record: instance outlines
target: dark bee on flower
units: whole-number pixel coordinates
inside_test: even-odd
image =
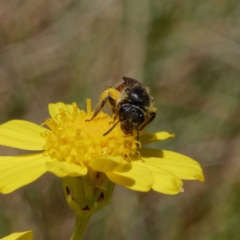
[[[94,110],[92,118],[86,121],[90,121],[95,118],[107,102],[110,103],[111,108],[113,113],[114,124],[108,131],[103,134],[104,136],[111,132],[119,122],[121,125],[121,130],[126,134],[132,134],[135,130],[137,134],[137,139],[139,139],[139,131],[143,130],[148,124],[152,122],[156,115],[156,108],[154,108],[154,104],[153,97],[151,96],[149,88],[142,84],[138,81],[134,79],[126,77],[123,77],[124,82],[120,84],[115,87],[108,87],[101,95],[98,103]]]

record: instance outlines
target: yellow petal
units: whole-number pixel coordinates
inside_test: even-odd
[[[87,174],[87,167],[84,166],[80,166],[75,164],[71,164],[67,162],[50,161],[46,163],[47,170],[52,173],[59,177],[71,176],[74,177],[79,176],[83,176]]]
[[[154,183],[154,178],[151,172],[146,168],[139,165],[135,164],[135,162],[132,162],[132,167],[130,171],[121,173],[115,173],[117,172],[111,173],[107,173],[107,175],[111,181],[112,181],[120,185],[122,185],[133,190],[145,192],[151,190],[151,188]],[[130,185],[127,181],[127,184],[126,185],[125,179],[132,179],[133,181]]]
[[[71,104],[65,104],[61,102],[59,102],[54,104],[52,103],[48,105],[48,110],[51,117],[55,117],[58,113],[59,115],[59,109],[68,110],[66,111],[72,112],[73,110],[73,108]]]
[[[0,193],[9,193],[17,189],[34,181],[46,172],[46,165],[45,167],[46,162],[50,158],[45,157],[41,154],[28,154],[30,155],[25,155],[5,157],[0,157]]]
[[[33,123],[27,121],[19,120],[13,120],[8,122],[1,125],[0,126],[0,145],[11,147],[28,150],[42,150],[42,146],[44,145],[45,141],[45,139],[39,134],[45,131],[47,131],[47,129]]]
[[[148,169],[151,171],[154,177],[154,183],[152,187],[153,190],[159,192],[166,194],[176,194],[183,190],[182,189],[183,184],[180,178],[177,177],[177,176],[170,172],[166,171],[166,170],[156,166],[153,166],[149,165],[142,161],[135,162],[135,163]]]
[[[155,142],[164,140],[174,138],[175,136],[175,134],[170,134],[167,132],[158,132],[154,134],[146,132],[143,132],[143,133],[140,138],[140,142],[143,144],[147,144]]]
[[[110,158],[105,158],[93,160],[89,163],[89,166],[96,171],[107,173],[108,172],[114,172],[112,171],[121,172],[125,172],[130,170],[132,166],[131,165],[130,163],[121,157],[112,157]]]
[[[110,172],[106,173],[107,177],[113,182],[126,187],[128,186],[132,186],[134,184],[134,180],[130,178],[122,176],[113,172]]]
[[[196,179],[203,182],[204,180],[204,176],[200,164],[194,160],[184,155],[175,152],[163,150],[149,149],[140,149],[141,157],[142,160],[148,165],[157,166],[162,168],[172,173],[182,179],[190,180],[194,180]]]
[[[33,239],[33,235],[32,231],[28,231],[24,232],[20,232],[14,233],[10,235],[6,236],[8,237],[1,238],[1,240],[31,240]]]

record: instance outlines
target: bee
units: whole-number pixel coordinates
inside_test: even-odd
[[[111,132],[116,126],[119,122],[121,125],[121,130],[126,134],[133,134],[133,131],[136,131],[136,138],[139,139],[139,131],[143,130],[148,124],[152,122],[156,115],[156,108],[154,108],[154,102],[153,98],[150,94],[150,90],[146,86],[142,84],[138,81],[134,79],[126,77],[123,77],[123,83],[121,83],[115,87],[108,87],[101,95],[98,103],[94,110],[93,116],[88,121],[90,121],[95,118],[107,102],[110,103],[113,115],[113,126],[106,132],[102,135],[104,136]]]

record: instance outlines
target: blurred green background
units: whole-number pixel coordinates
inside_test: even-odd
[[[174,196],[165,195],[154,192],[143,193],[135,192],[116,186],[111,204],[91,218],[84,240],[98,239],[103,240],[216,240],[238,240],[240,235],[240,94],[240,2],[236,0],[205,0],[201,1],[187,0],[126,0],[122,1],[100,0],[9,0],[0,2],[0,123],[13,119],[24,119],[41,124],[48,117],[47,106],[49,102],[62,101],[66,103],[77,102],[81,108],[85,108],[85,99],[90,96],[95,104],[101,92],[109,85],[114,85],[120,82],[122,76],[134,77],[149,86],[159,112],[153,123],[147,127],[147,131],[168,131],[177,135],[175,139],[156,144],[154,147],[176,151],[188,155],[200,162],[204,170],[206,180],[204,184],[194,181],[184,181],[185,192]],[[8,195],[0,195],[0,237],[17,231],[34,230],[35,240],[69,240],[74,224],[74,217],[65,202],[60,179],[49,173],[43,176],[35,182]],[[0,147],[0,155],[15,155],[23,152],[12,149]]]

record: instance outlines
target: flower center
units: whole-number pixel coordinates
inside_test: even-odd
[[[51,158],[60,161],[68,161],[66,162],[82,165],[88,164],[92,160],[112,156],[121,156],[130,161],[132,156],[137,152],[137,142],[134,136],[125,135],[118,124],[110,133],[105,136],[102,135],[113,125],[113,119],[108,115],[102,112],[100,112],[92,121],[85,121],[90,119],[92,115],[91,106],[91,101],[87,99],[87,114],[84,110],[79,110],[77,104],[73,103],[70,108],[68,104],[66,109],[59,109],[59,113],[55,116],[45,121],[42,125],[47,125],[51,131],[47,131],[42,134],[46,139],[46,143],[43,148],[45,150],[45,154],[49,155]]]

